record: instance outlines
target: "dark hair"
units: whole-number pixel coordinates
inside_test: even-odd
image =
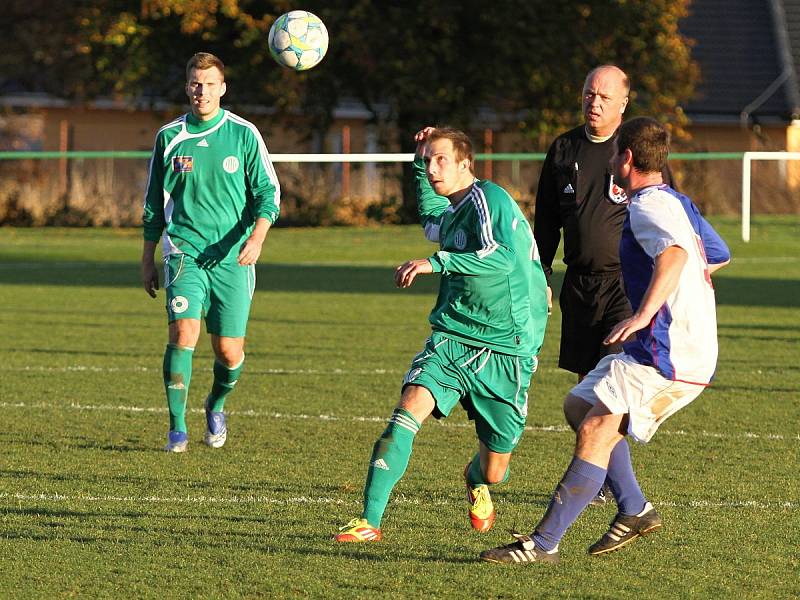
[[[469,171],[474,174],[474,163],[473,146],[471,140],[463,131],[450,127],[437,127],[434,131],[430,133],[426,141],[428,144],[439,139],[449,139],[452,143],[455,156],[458,162],[464,159],[469,159]]]
[[[669,151],[670,136],[665,127],[656,120],[650,117],[637,117],[623,123],[620,127],[616,141],[618,153],[622,154],[625,150],[630,149],[633,157],[633,167],[642,172],[661,172],[666,165]]]
[[[186,77],[188,81],[191,70],[196,69],[203,70],[215,67],[221,72],[223,81],[224,81],[224,72],[225,68],[221,59],[211,53],[203,52],[198,52],[191,57],[187,63],[186,68]]]

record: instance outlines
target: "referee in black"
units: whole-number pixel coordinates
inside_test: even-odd
[[[534,233],[549,285],[553,262],[563,231],[564,239],[564,261],[567,267],[559,298],[562,320],[559,367],[577,374],[579,382],[605,355],[621,351],[620,345],[604,346],[602,342],[616,324],[631,315],[631,308],[623,290],[619,254],[619,242],[627,209],[625,192],[614,183],[609,166],[613,141],[626,109],[630,87],[628,76],[615,65],[601,65],[588,73],[583,87],[582,108],[585,123],[556,138],[548,150],[539,181],[535,204]],[[665,181],[671,183],[670,173],[665,173]]]

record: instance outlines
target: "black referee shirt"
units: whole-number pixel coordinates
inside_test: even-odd
[[[587,137],[584,124],[557,137],[551,145],[543,165],[536,195],[534,222],[534,235],[548,279],[552,272],[552,264],[560,241],[562,228],[564,232],[564,262],[573,272],[590,273],[615,271],[620,269],[619,242],[627,208],[625,195],[621,188],[614,185],[609,165],[614,136],[605,142],[593,143]],[[668,170],[665,174],[665,182],[672,183]]]

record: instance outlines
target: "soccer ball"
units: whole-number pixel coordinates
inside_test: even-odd
[[[310,69],[319,63],[325,55],[328,48],[329,39],[327,30],[323,22],[316,16],[310,12],[299,10],[295,10],[279,16],[270,29],[268,39],[269,50],[273,57],[280,65],[299,71]]]

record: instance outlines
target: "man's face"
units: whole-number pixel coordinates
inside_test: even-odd
[[[426,145],[424,155],[428,179],[436,193],[443,196],[448,196],[469,186],[474,178],[469,170],[469,159],[464,159],[458,162],[451,139],[439,138]]]
[[[628,100],[622,72],[614,68],[601,68],[589,76],[584,84],[582,106],[585,122],[589,130],[593,135],[602,136],[609,136],[618,128],[622,121],[622,116]]]
[[[194,69],[190,71],[186,87],[186,93],[189,98],[192,113],[200,120],[209,120],[216,116],[220,108],[220,100],[226,90],[226,85],[223,79],[223,75],[217,67],[212,67],[207,69]]]

